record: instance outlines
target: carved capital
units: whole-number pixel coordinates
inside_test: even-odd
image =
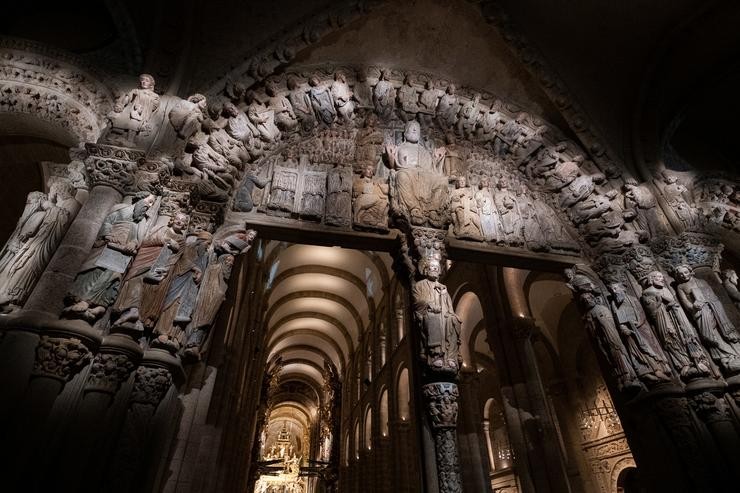
[[[423,393],[427,401],[427,408],[431,423],[432,429],[451,428],[455,428],[457,422],[459,390],[456,384],[448,382],[440,382],[423,385]]]
[[[706,422],[710,424],[722,421],[730,421],[731,419],[729,414],[728,403],[722,398],[716,396],[710,392],[703,392],[692,397],[690,402],[692,407],[699,416]]]
[[[173,383],[173,377],[169,370],[162,368],[140,366],[136,371],[135,375],[134,386],[131,396],[131,402],[135,404],[142,404],[157,407]]]
[[[90,350],[79,339],[42,336],[36,348],[36,355],[32,375],[36,377],[43,377],[55,379],[66,383],[81,369],[89,362],[92,357]]]
[[[125,194],[133,189],[135,182],[135,175],[137,168],[136,163],[131,161],[97,156],[92,154],[87,158],[85,164],[91,188],[98,186],[107,186],[113,188],[123,194]],[[95,146],[97,148],[104,146]]]
[[[683,233],[677,236],[659,238],[653,242],[651,246],[663,266],[671,273],[678,265],[687,265],[693,268],[702,267],[709,267],[718,272],[720,268],[721,254],[724,246],[718,241],[706,235],[695,233]]]
[[[129,377],[135,366],[135,364],[130,355],[125,354],[105,353],[100,353],[95,356],[85,386],[85,392],[91,391],[112,394],[117,392],[123,382]]]

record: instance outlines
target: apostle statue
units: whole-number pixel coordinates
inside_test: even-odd
[[[339,70],[334,76],[334,82],[332,83],[330,92],[336,106],[336,109],[339,116],[344,122],[351,122],[354,118],[354,104],[353,95],[349,85],[347,83],[345,74]]]
[[[208,263],[200,283],[193,311],[192,319],[187,329],[187,339],[184,351],[185,358],[189,360],[198,360],[205,347],[209,331],[225,298],[232,269],[236,256],[248,251],[256,237],[256,232],[252,230],[232,234],[221,240],[214,241],[208,252]]]
[[[655,198],[651,191],[644,185],[639,185],[634,178],[627,178],[623,187],[624,193],[625,210],[632,212],[635,216],[635,221],[639,229],[649,232],[653,236],[665,233],[666,229],[659,212]]]
[[[330,88],[321,83],[318,76],[314,75],[309,78],[309,97],[313,108],[318,120],[328,126],[334,122],[336,115],[336,110]]]
[[[267,106],[262,102],[254,91],[250,90],[245,95],[245,100],[248,104],[247,115],[250,121],[256,128],[261,139],[265,142],[270,144],[276,142],[280,137],[281,133],[275,122],[275,111]]]
[[[93,245],[93,249],[77,275],[64,301],[66,306],[62,313],[63,318],[81,319],[93,323],[100,318],[117,298],[122,278],[145,236],[149,222],[149,211],[156,202],[155,195],[149,194],[130,204],[118,204],[105,218]]]
[[[451,128],[456,124],[458,112],[460,111],[460,105],[456,93],[456,88],[454,84],[450,84],[447,88],[445,92],[441,97],[438,103],[436,112],[440,125],[444,128]]]
[[[165,224],[153,227],[143,240],[137,254],[123,280],[120,292],[112,308],[111,327],[113,331],[141,332],[150,325],[150,321],[158,316],[159,305],[155,285],[160,283],[165,277],[184,241],[189,219],[189,215],[182,213],[175,213],[173,217],[160,216],[168,220]]]
[[[389,187],[385,180],[381,181],[374,178],[375,170],[375,164],[368,163],[362,168],[360,176],[354,179],[353,186],[353,222],[356,227],[381,230],[383,231],[387,230],[389,205],[388,198]]]
[[[644,312],[637,298],[627,292],[623,284],[614,281],[607,286],[610,292],[610,303],[620,334],[625,342],[625,346],[630,357],[636,374],[643,382],[650,383],[669,381],[671,377],[671,370],[666,360],[665,356],[648,323]]]
[[[506,180],[502,178],[497,184],[497,189],[494,197],[494,201],[501,220],[501,231],[507,244],[514,246],[518,246],[523,244],[522,223],[515,194],[510,191]]]
[[[629,354],[622,341],[611,311],[604,302],[603,298],[593,291],[581,291],[579,298],[585,311],[584,320],[592,336],[596,340],[602,354],[612,370],[616,379],[617,386],[620,391],[641,386],[633,368]]]
[[[404,142],[399,145],[386,145],[386,154],[389,164],[394,171],[391,175],[392,206],[395,212],[404,217],[414,226],[422,226],[428,223],[434,227],[443,227],[446,222],[446,209],[449,191],[446,179],[440,169],[444,154],[440,152],[430,153],[420,142],[420,127],[418,122],[412,121],[406,123],[404,134]]]
[[[415,318],[420,327],[422,346],[422,357],[430,369],[434,371],[442,371],[457,372],[461,363],[461,356],[459,350],[461,321],[455,313],[452,301],[445,285],[438,281],[441,271],[440,261],[435,258],[426,257],[419,261],[419,270],[423,278],[414,284],[412,292]]]
[[[61,178],[51,181],[49,195],[42,192],[32,192],[28,195],[26,205],[14,231],[0,253],[0,305],[6,310],[22,306],[49,262],[68,227],[81,206],[75,199],[76,190],[69,181]]]
[[[695,277],[693,269],[687,265],[681,265],[675,268],[675,275],[677,283],[677,296],[683,307],[693,320],[701,340],[712,358],[719,367],[726,372],[733,373],[740,372],[740,336],[726,314],[721,302],[710,286],[705,280]]]
[[[500,220],[490,189],[490,178],[484,175],[480,179],[474,197],[480,218],[481,228],[482,233],[485,240],[491,242],[499,242],[501,229]]]
[[[387,69],[381,70],[379,79],[373,90],[373,101],[377,115],[383,119],[389,119],[392,115],[396,98],[396,92],[391,81],[389,81],[389,73]]]
[[[130,91],[117,100],[113,108],[113,112],[109,115],[111,135],[119,136],[125,142],[131,144],[139,137],[149,136],[152,132],[151,118],[160,106],[160,96],[154,91],[155,79],[150,74],[140,74],[139,79],[139,87]]]
[[[666,354],[675,368],[683,379],[709,376],[711,372],[709,362],[688,319],[672,293],[666,285],[663,274],[658,271],[653,271],[648,274],[643,282],[643,289],[641,301]]]
[[[268,96],[268,106],[274,113],[275,122],[278,128],[284,131],[291,131],[296,128],[298,124],[298,120],[290,102],[279,90],[277,86],[272,80],[265,84],[265,89]]]
[[[309,96],[305,89],[301,87],[299,79],[294,75],[290,75],[287,80],[287,84],[289,91],[288,98],[291,104],[296,117],[300,123],[303,131],[310,131],[316,124],[316,120]]]
[[[740,289],[738,285],[738,276],[735,270],[731,269],[727,269],[722,272],[722,276],[723,284],[728,295],[737,308],[740,309]]]

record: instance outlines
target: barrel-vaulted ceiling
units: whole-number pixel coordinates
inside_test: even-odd
[[[283,384],[294,381],[304,382],[319,391],[323,384],[325,362],[331,362],[337,369],[341,377],[365,330],[370,326],[377,307],[385,295],[391,274],[391,257],[387,254],[331,247],[290,244],[271,241],[265,250],[269,268],[264,319],[269,362],[281,357],[282,369],[280,375],[281,387],[277,397],[284,391]],[[285,394],[283,398],[299,401],[295,396]]]

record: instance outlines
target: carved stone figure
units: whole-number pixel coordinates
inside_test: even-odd
[[[462,105],[459,114],[459,118],[457,124],[457,130],[460,135],[463,135],[469,138],[475,134],[476,129],[480,116],[479,101],[480,103],[480,94],[476,93],[471,100]]]
[[[526,117],[526,113],[521,113],[514,118],[504,123],[496,137],[494,144],[494,150],[498,156],[505,156],[508,154],[514,154],[517,150],[525,145],[529,135],[529,130],[524,124]]]
[[[406,124],[404,135],[404,142],[398,146],[392,145],[387,146],[386,151],[390,165],[395,170],[391,177],[392,181],[391,187],[394,211],[403,216],[413,225],[421,226],[428,223],[436,227],[443,227],[446,221],[446,209],[449,190],[446,179],[440,172],[439,167],[444,156],[440,152],[433,156],[420,142],[420,128],[418,122],[413,121]]]
[[[654,382],[671,381],[671,371],[659,343],[654,336],[638,299],[627,292],[625,288],[621,283],[616,282],[608,285],[610,293],[610,304],[621,335],[624,341],[635,371],[638,377],[645,382]]]
[[[571,250],[578,250],[578,246],[566,229],[562,221],[557,215],[553,209],[545,200],[544,195],[537,192],[531,192],[532,201],[534,206],[536,217],[543,235],[550,247],[558,249]]]
[[[584,157],[580,155],[576,155],[571,159],[567,159],[563,161],[558,161],[552,170],[542,173],[545,180],[545,187],[550,190],[555,191],[562,189],[574,181],[580,175],[580,167],[584,161]]]
[[[235,184],[235,179],[238,175],[238,169],[230,163],[228,159],[214,149],[208,141],[208,137],[204,133],[199,133],[191,138],[191,144],[195,149],[192,154],[191,166],[201,172],[201,176],[211,182],[217,187],[227,193],[231,191]]]
[[[327,178],[325,172],[307,171],[303,175],[303,183],[300,206],[300,217],[320,221],[324,215],[326,192],[326,184]],[[349,203],[349,195],[345,198]],[[349,189],[347,189],[347,194],[349,193]]]
[[[354,118],[354,104],[352,91],[347,83],[346,78],[343,72],[336,72],[334,78],[331,88],[331,95],[334,101],[338,115],[346,123],[351,122]]]
[[[206,118],[207,102],[205,96],[198,94],[190,95],[187,100],[180,100],[168,114],[169,121],[178,135],[183,139],[187,141],[191,136],[201,130],[202,125]]]
[[[243,143],[253,157],[259,156],[260,142],[256,139],[259,139],[259,133],[257,129],[249,120],[245,113],[241,111],[232,103],[227,102],[223,106],[222,112],[226,119],[224,126],[224,130],[228,133],[229,136],[238,141]]]
[[[454,133],[450,131],[445,134],[445,145],[444,150],[445,152],[443,164],[443,171],[450,182],[456,181],[458,177],[466,175],[467,171],[467,165],[463,150],[457,143]]]
[[[687,199],[688,190],[683,184],[679,182],[677,177],[665,169],[662,174],[662,183],[661,190],[666,201],[681,222],[687,227],[691,226],[695,220],[695,212]]]
[[[727,269],[722,272],[722,276],[723,284],[730,298],[739,310],[740,308],[740,290],[738,286],[738,276],[735,270]]]
[[[353,185],[353,222],[356,227],[362,228],[375,229],[383,231],[387,231],[389,205],[388,196],[389,188],[387,182],[374,179],[375,169],[375,164],[367,164],[362,168],[360,177],[355,178]]]
[[[681,307],[665,284],[663,274],[658,271],[652,271],[645,278],[641,301],[666,354],[675,368],[683,379],[710,375],[710,364],[705,355],[692,326]]]
[[[65,299],[66,307],[61,315],[65,318],[76,318],[85,320],[91,323],[101,317],[117,297],[121,280],[145,235],[148,223],[147,213],[155,202],[155,196],[151,194],[129,205],[121,204],[115,207],[106,217],[99,231],[90,254],[82,266]]]
[[[635,179],[631,178],[626,178],[624,188],[624,206],[627,211],[631,211],[635,216],[635,220],[640,230],[646,231],[655,236],[665,233],[666,229],[659,214],[656,201],[650,190],[645,185],[639,185]]]
[[[176,260],[162,284],[167,288],[153,332],[156,339],[152,341],[152,346],[166,349],[174,353],[183,345],[185,337],[184,329],[191,321],[199,286],[208,261],[208,249],[212,240],[212,235],[204,230],[188,235]]]
[[[296,128],[299,122],[297,117],[290,102],[279,90],[277,86],[274,82],[270,81],[265,86],[266,93],[269,97],[268,102],[268,106],[274,113],[275,122],[278,128],[284,131],[289,132]]]
[[[452,128],[457,121],[457,117],[460,107],[456,93],[456,88],[454,84],[450,84],[441,98],[437,106],[437,114],[440,124],[443,128]]]
[[[184,355],[187,360],[197,361],[204,350],[210,328],[214,321],[225,298],[235,256],[247,252],[256,237],[256,233],[253,229],[246,232],[234,233],[219,241],[215,241],[208,253],[208,263],[200,283],[193,311],[192,321],[188,327],[188,335],[184,351]]]
[[[249,170],[246,174],[238,190],[234,200],[233,210],[240,212],[250,212],[254,206],[253,196],[252,196],[254,188],[264,189],[270,180],[257,176],[254,171]]]
[[[632,388],[639,388],[640,384],[634,371],[628,352],[621,340],[611,310],[607,307],[602,298],[593,292],[587,291],[581,291],[579,298],[584,307],[585,312],[584,319],[587,326],[592,335],[597,342],[602,354],[607,361],[614,374],[619,390],[623,391]]]
[[[365,118],[364,126],[358,130],[355,140],[355,159],[357,166],[356,171],[361,172],[367,165],[371,165],[375,168],[380,163],[383,151],[383,146],[384,138],[383,131],[377,128],[378,119],[374,113],[369,113]]]
[[[183,213],[176,213],[166,224],[154,228],[145,236],[137,253],[121,284],[121,290],[112,308],[111,325],[112,329],[118,331],[143,331],[145,324],[149,328],[149,321],[157,317],[159,307],[151,287],[146,285],[159,284],[167,274],[173,258],[179,251],[185,238],[184,234],[188,225],[189,217]]]
[[[423,278],[414,284],[412,292],[415,317],[421,328],[422,352],[421,357],[432,371],[446,371],[457,372],[461,363],[461,357],[459,351],[461,322],[455,313],[452,301],[445,285],[438,281],[441,270],[439,260],[432,258],[425,258],[420,261],[419,270]]]
[[[476,132],[476,139],[482,142],[488,142],[493,140],[503,120],[502,114],[498,111],[496,102],[494,102],[488,110],[484,112],[480,121],[480,125]]]
[[[245,100],[248,105],[247,114],[250,121],[256,128],[261,139],[268,143],[275,143],[280,137],[281,133],[275,122],[275,114],[273,110],[265,106],[259,99],[256,93],[250,90],[245,94]]]
[[[330,89],[325,85],[321,83],[318,76],[309,77],[309,97],[318,120],[329,126],[333,123],[336,117],[336,110],[334,101]]]
[[[692,268],[686,265],[679,265],[675,270],[677,285],[677,293],[679,300],[686,311],[693,319],[699,335],[710,355],[720,368],[727,372],[734,373],[740,371],[740,336],[726,314],[721,302],[710,286],[705,280],[695,277]]]
[[[517,206],[522,223],[522,231],[525,243],[527,247],[535,251],[541,251],[549,249],[548,239],[545,235],[540,225],[538,218],[537,210],[531,197],[529,190],[525,184],[522,184],[517,192],[516,196]]]
[[[456,189],[451,193],[450,198],[449,206],[452,216],[453,232],[456,237],[460,239],[466,239],[480,241],[484,239],[482,234],[479,214],[477,204],[470,190],[467,186],[467,181],[464,176],[460,176],[457,180]]]
[[[402,85],[397,92],[397,98],[399,109],[399,115],[403,121],[409,121],[415,119],[416,115],[419,110],[418,103],[418,94],[415,87],[413,86],[410,75],[406,74]]]
[[[301,87],[299,79],[296,76],[292,75],[288,77],[287,84],[289,91],[288,98],[292,106],[294,113],[301,124],[301,128],[305,131],[310,131],[316,124],[316,120],[315,116],[308,93]]]
[[[356,74],[356,82],[353,87],[354,97],[357,102],[358,107],[364,109],[369,109],[374,107],[373,92],[372,86],[368,83],[366,70],[359,70]]]
[[[281,166],[275,166],[272,179],[269,201],[267,205],[268,209],[290,213],[294,212],[295,206],[295,195],[297,190],[299,177],[298,171],[295,167]],[[289,154],[286,165],[294,164],[296,167],[298,163]]]
[[[351,198],[353,185],[352,180],[352,170],[348,167],[341,167],[336,166],[328,171],[328,196],[326,204],[326,215],[325,220],[326,224],[341,227],[349,227],[351,223],[352,209]]]
[[[80,206],[75,198],[76,191],[69,181],[59,178],[51,181],[48,196],[42,192],[31,192],[27,197],[26,205],[15,229],[0,253],[0,306],[6,308],[22,306],[53,255],[67,228],[74,218]]]
[[[474,197],[480,219],[481,231],[485,240],[495,242],[500,241],[501,222],[490,189],[490,180],[488,176],[482,176],[478,184]]]
[[[523,244],[523,240],[521,231],[522,227],[515,195],[509,190],[506,180],[502,179],[497,184],[497,189],[494,197],[494,201],[501,220],[501,231],[507,244],[515,246]]]
[[[384,69],[381,71],[379,80],[373,90],[373,101],[376,113],[381,119],[390,119],[393,113],[396,97],[396,91],[389,79],[389,72]]]
[[[425,88],[420,94],[418,102],[418,116],[421,123],[426,127],[430,126],[436,113],[440,95],[440,91],[435,88],[433,79],[428,79],[425,84]]]
[[[111,134],[122,137],[125,142],[134,143],[137,138],[147,136],[152,133],[152,127],[150,121],[154,113],[158,110],[160,103],[160,96],[154,91],[155,79],[150,74],[140,74],[139,79],[139,87],[130,91],[119,99],[114,106],[113,111],[108,117],[110,121]]]

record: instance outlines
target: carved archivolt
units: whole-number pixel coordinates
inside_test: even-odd
[[[74,65],[70,60],[64,60],[49,53],[42,52],[40,47],[32,43],[6,38],[0,40],[0,113],[13,113],[30,115],[55,125],[72,135],[77,142],[92,142],[96,141],[105,125],[105,115],[111,110],[113,97],[109,89],[87,72]]]

